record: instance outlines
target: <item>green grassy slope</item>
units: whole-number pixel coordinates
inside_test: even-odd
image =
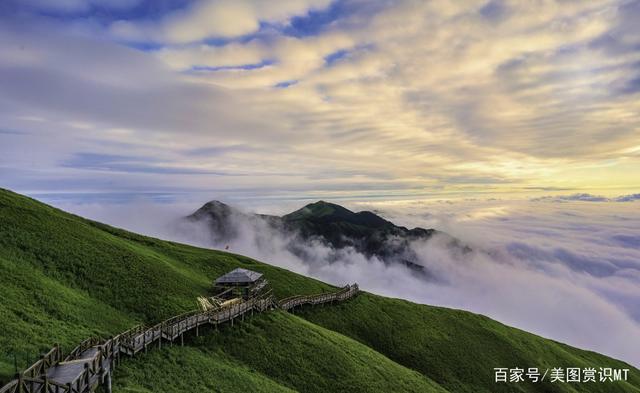
[[[233,327],[226,326],[218,333],[207,334],[193,340],[186,354],[179,351],[161,355],[158,351],[142,362],[134,364],[135,372],[127,370],[124,375],[116,374],[115,392],[124,392],[128,389],[146,389],[159,392],[181,392],[190,390],[179,387],[187,385],[182,381],[175,381],[162,376],[158,370],[172,369],[171,365],[180,364],[180,369],[188,370],[184,375],[197,375],[202,363],[211,365],[210,359],[217,363],[222,359],[232,359],[226,363],[245,365],[254,376],[269,376],[270,380],[279,387],[286,387],[303,392],[343,392],[347,391],[370,392],[446,392],[423,375],[398,364],[366,346],[346,337],[313,324],[290,314],[280,311],[260,315]],[[204,377],[219,391],[231,391],[221,383],[217,384],[218,370],[209,366],[214,371]]]
[[[208,291],[214,278],[238,266],[262,272],[273,283],[275,296],[283,297],[301,293],[316,293],[335,290],[331,286],[242,256],[170,243],[134,234],[68,214],[31,199],[0,189],[0,317],[3,323],[0,335],[0,379],[6,379],[14,371],[14,354],[20,366],[57,342],[68,350],[84,339],[92,335],[108,336],[116,334],[138,323],[152,323],[196,307],[195,297]]]
[[[398,363],[427,375],[444,387],[454,392],[532,392],[536,391],[555,392],[640,392],[640,372],[627,364],[593,352],[581,350],[504,325],[487,317],[469,312],[438,307],[420,305],[402,300],[386,298],[369,294],[363,294],[349,302],[329,307],[306,308],[299,315],[314,323],[353,338],[387,356]],[[537,367],[541,369],[576,367],[601,367],[628,368],[632,370],[628,384],[620,383],[574,384],[542,383],[534,384],[494,384],[494,367],[524,368]]]
[[[172,347],[157,351],[153,351],[143,355],[138,362],[127,362],[125,367],[116,370],[113,388],[114,393],[137,392],[162,392],[166,393],[183,392],[245,392],[268,393],[291,393],[295,391],[261,374],[219,351],[204,351],[196,347]]]
[[[202,391],[274,391],[290,389],[305,391],[438,391],[435,381],[450,391],[500,391],[488,379],[493,367],[602,366],[621,364],[610,359],[534,336],[473,314],[404,302],[364,294],[343,305],[305,310],[303,315],[308,321],[280,312],[257,316],[237,329],[226,328],[192,342],[189,348],[150,353],[134,361],[126,361],[116,374],[116,387],[121,391],[180,392],[188,376],[198,379]],[[92,334],[106,336],[115,334],[139,322],[151,323],[195,307],[195,297],[208,291],[214,278],[236,267],[243,267],[262,272],[270,281],[277,297],[334,290],[332,286],[245,257],[148,238],[74,216],[19,195],[0,189],[0,380],[6,380],[13,372],[13,355],[18,353],[18,362],[25,361],[20,353],[29,352],[33,361],[37,352],[58,341],[68,349]],[[606,391],[598,384],[576,386],[564,384],[536,391],[582,391],[570,388],[586,387],[590,391]],[[621,392],[640,392],[638,388],[620,384],[615,387]],[[638,370],[633,369],[632,382],[639,387]],[[402,390],[388,389],[390,380]]]

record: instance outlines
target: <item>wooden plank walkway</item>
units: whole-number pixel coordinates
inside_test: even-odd
[[[203,325],[216,325],[228,322],[233,326],[235,318],[244,318],[246,313],[263,312],[277,308],[288,310],[303,306],[344,301],[356,295],[359,291],[358,284],[352,284],[332,293],[294,296],[278,302],[270,295],[255,298],[221,309],[210,311],[195,311],[175,316],[148,328],[137,326],[112,338],[105,340],[94,338],[87,339],[75,348],[64,358],[61,350],[57,345],[30,367],[17,375],[15,379],[0,389],[0,393],[85,393],[92,392],[100,385],[105,386],[107,392],[111,392],[111,378],[112,372],[119,362],[122,354],[133,357],[138,353],[153,347],[162,348],[163,342],[171,345],[178,339],[183,346],[185,333],[195,330],[195,334],[199,335],[199,327]]]
[[[79,359],[69,361],[61,362],[48,369],[46,374],[49,380],[53,380],[57,382],[65,385],[74,381],[84,370],[87,365],[99,354],[99,348],[91,348],[86,350]]]

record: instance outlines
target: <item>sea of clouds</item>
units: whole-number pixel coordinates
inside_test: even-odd
[[[366,291],[421,303],[462,309],[484,314],[512,326],[579,347],[594,350],[640,366],[640,210],[634,197],[602,198],[577,193],[576,195],[514,200],[479,199],[366,202],[347,201],[342,204],[354,210],[372,210],[399,225],[435,228],[453,235],[472,247],[473,252],[463,254],[445,247],[446,240],[438,237],[411,244],[420,262],[436,279],[426,280],[402,265],[387,265],[375,258],[368,258],[352,249],[335,250],[318,241],[303,242],[273,230],[265,222],[240,215],[233,221],[238,237],[221,243],[213,241],[215,237],[204,223],[186,223],[179,219],[199,208],[196,204],[154,204],[141,201],[124,205],[67,205],[62,207],[85,216],[149,235],[211,248],[228,248],[233,252],[245,255],[338,285],[356,282]],[[300,206],[291,201],[284,205],[266,204],[246,209],[255,212],[286,213]],[[290,246],[296,242],[296,253]]]

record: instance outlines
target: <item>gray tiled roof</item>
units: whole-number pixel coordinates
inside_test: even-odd
[[[254,282],[260,278],[263,274],[242,268],[237,268],[215,280],[215,284],[234,283],[249,283]]]

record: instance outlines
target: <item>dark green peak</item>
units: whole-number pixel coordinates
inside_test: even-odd
[[[353,214],[353,212],[337,204],[332,203],[321,200],[307,205],[302,209],[308,209],[313,213],[322,215],[325,214],[329,214],[342,213]]]
[[[197,218],[201,218],[204,216],[217,216],[226,217],[232,214],[236,210],[229,205],[217,200],[213,200],[206,203],[194,213],[190,217]]]
[[[220,207],[228,207],[230,206],[218,200],[213,200],[204,204],[203,207],[213,208]]]
[[[386,226],[393,226],[393,224],[371,212],[367,211],[362,211],[357,213],[339,205],[321,200],[317,202],[309,204],[298,210],[283,217],[284,221],[311,221],[327,223],[347,223],[367,227],[371,229]]]
[[[330,216],[339,216],[346,217],[355,214],[349,210],[339,205],[324,201],[323,200],[308,204],[300,209],[289,214],[283,217],[287,220],[294,220],[320,218]]]

